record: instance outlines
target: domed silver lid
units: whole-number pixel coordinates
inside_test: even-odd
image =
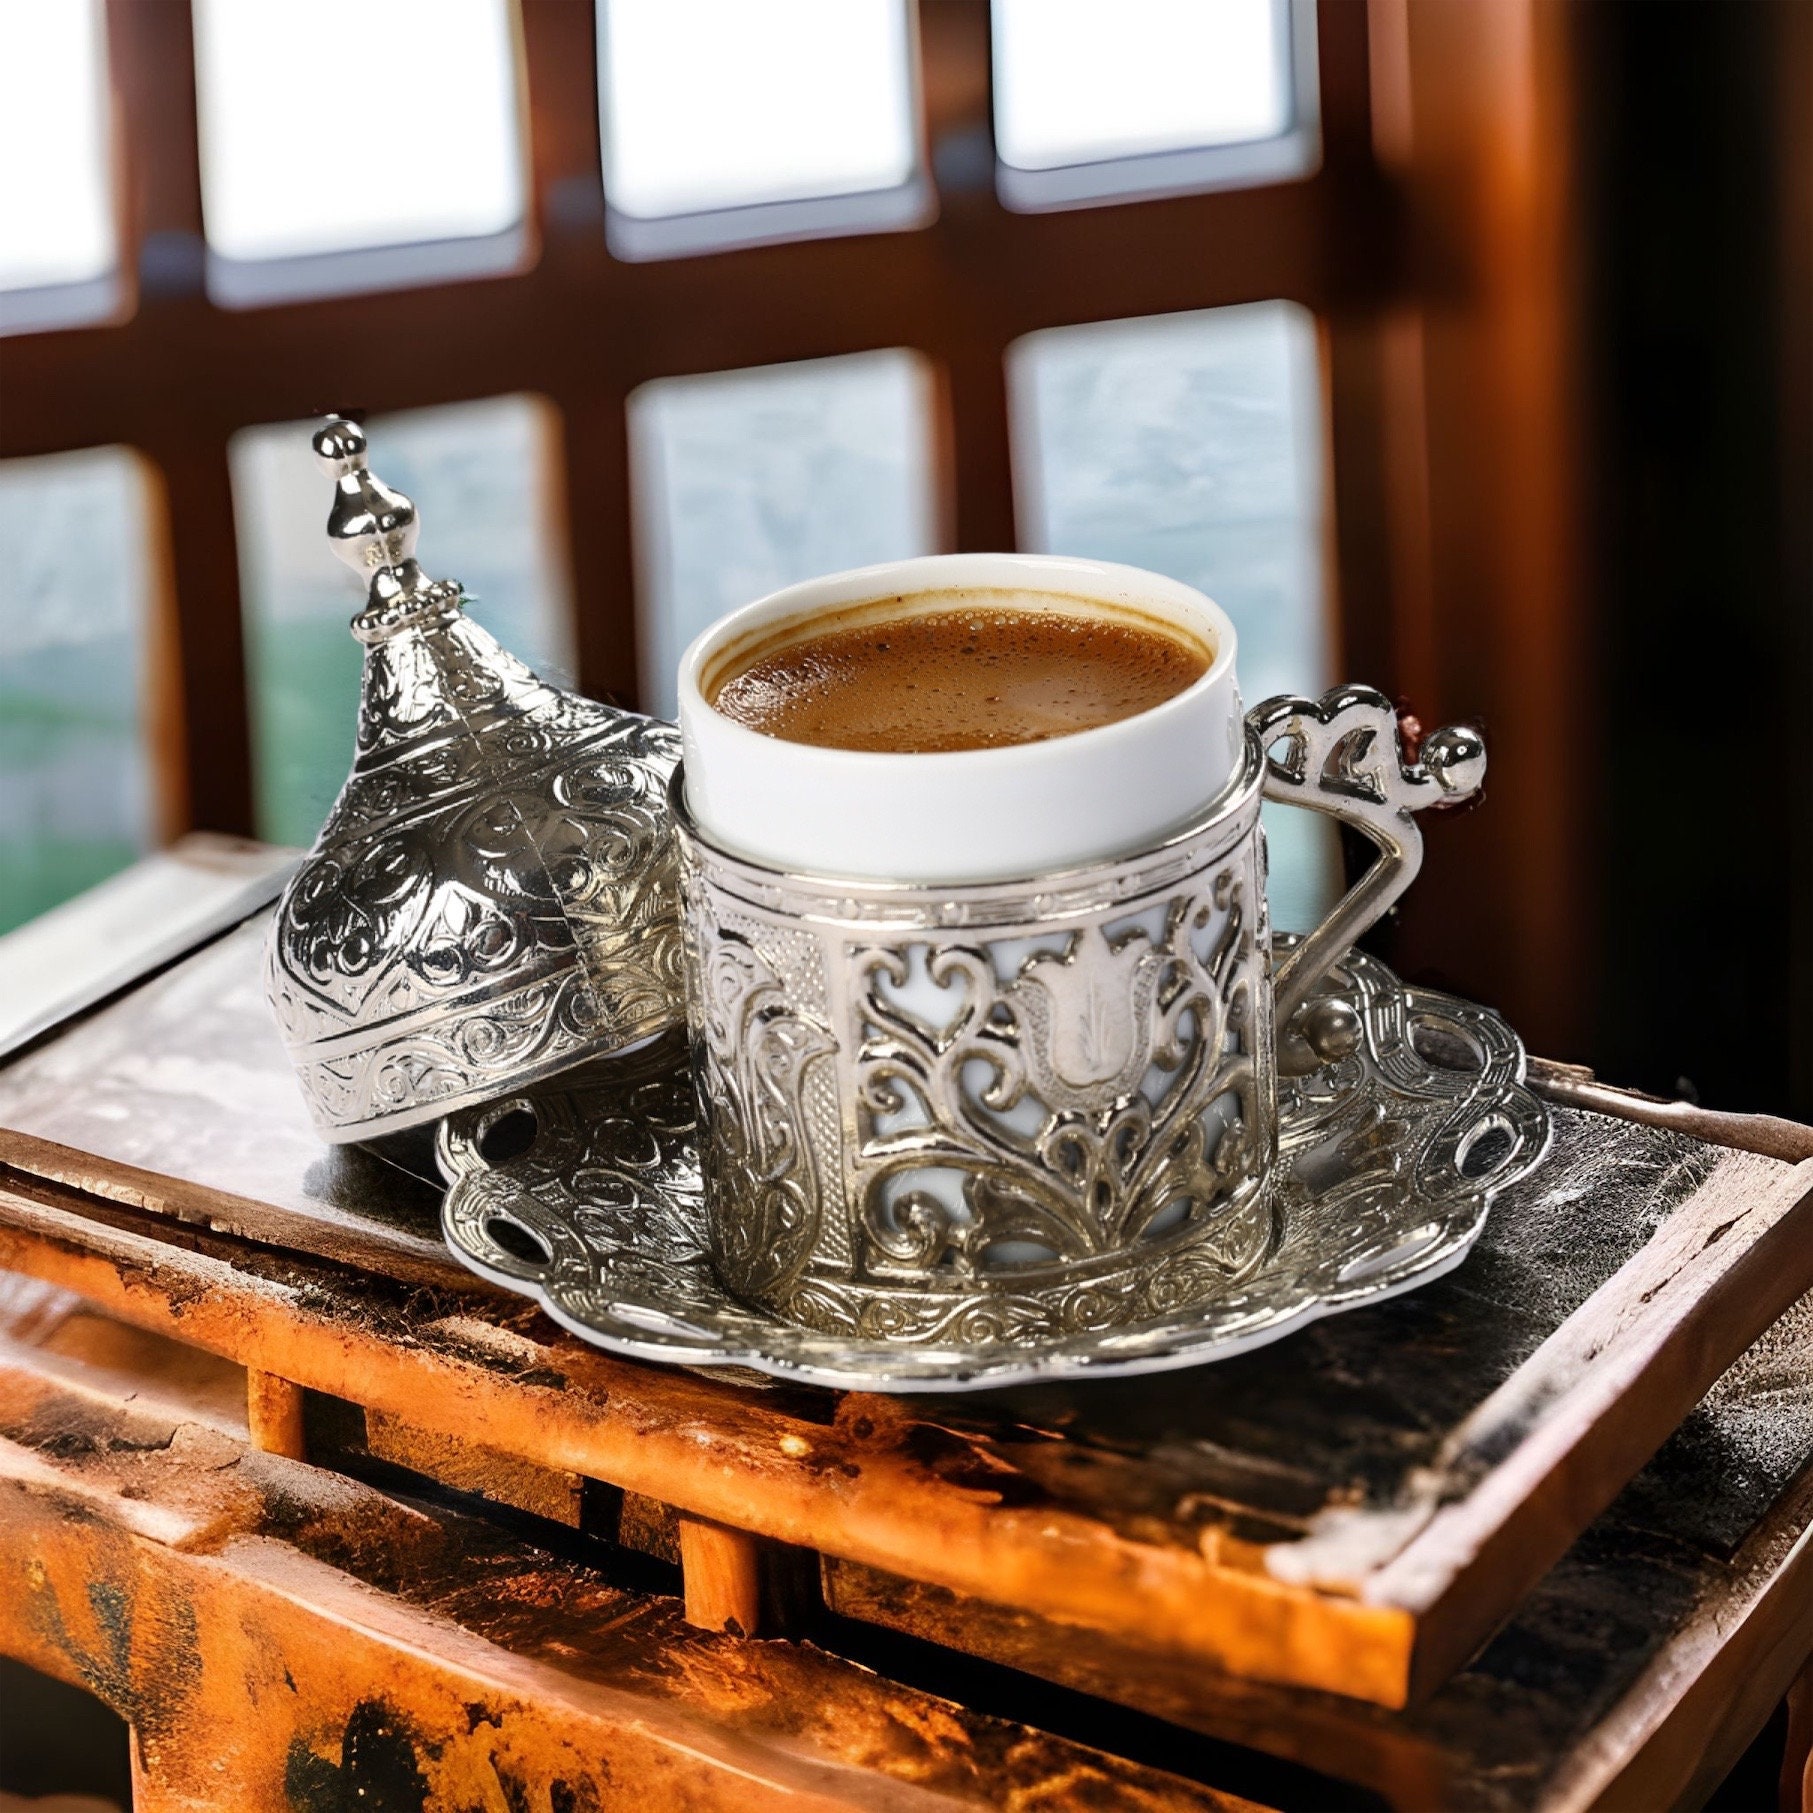
[[[265,985],[314,1121],[325,1138],[339,1143],[396,1132],[646,1039],[683,1019],[677,859],[665,788],[679,756],[679,733],[669,724],[596,703],[546,684],[463,613],[459,583],[428,578],[416,561],[416,507],[368,471],[365,436],[353,422],[332,419],[314,437],[315,452],[337,483],[327,531],[337,554],[369,580],[368,602],[350,626],[366,649],[353,769],[314,846],[282,895],[266,948]]]

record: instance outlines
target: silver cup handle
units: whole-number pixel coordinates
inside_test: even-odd
[[[1373,688],[1348,684],[1316,700],[1284,695],[1260,702],[1246,716],[1266,753],[1264,798],[1325,813],[1361,829],[1379,848],[1380,857],[1309,934],[1282,956],[1274,975],[1275,1018],[1282,1034],[1319,982],[1406,890],[1420,869],[1424,845],[1415,814],[1428,806],[1456,804],[1476,794],[1484,779],[1487,752],[1479,732],[1465,726],[1444,728],[1424,737],[1417,761],[1407,762],[1392,702]]]

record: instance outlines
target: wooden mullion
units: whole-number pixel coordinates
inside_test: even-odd
[[[603,237],[603,198],[596,81],[597,56],[595,8],[565,0],[520,0],[523,50],[532,134],[532,185],[540,242],[539,265],[519,283],[548,322],[548,330],[517,346],[534,360],[521,379],[548,396],[560,413],[562,505],[573,576],[574,632],[578,684],[589,694],[635,702],[637,690],[629,475],[620,323],[609,306],[588,307],[583,298],[608,296],[613,279]]]
[[[176,594],[175,699],[172,703],[174,773],[161,777],[162,828],[168,835],[195,828],[246,834],[253,830],[246,688],[231,488],[226,465],[226,440],[232,421],[218,403],[222,369],[207,358],[207,325],[215,314],[203,293],[204,259],[192,24],[187,0],[110,0],[107,17],[126,221],[120,256],[136,299],[133,315],[120,326],[45,336],[6,348],[7,419],[11,419],[41,347],[55,376],[46,397],[80,419],[85,399],[95,414],[73,446],[124,442],[145,455],[158,469],[165,515],[152,552],[167,556]],[[131,369],[112,375],[94,371],[88,360],[117,348],[131,354]]]
[[[135,442],[161,470],[173,567],[177,578],[182,745],[187,767],[187,810],[182,828],[251,835],[254,831],[250,729],[232,495],[224,436],[205,423],[193,426],[176,417],[161,429],[151,423]]]
[[[617,387],[597,387],[561,395],[566,519],[574,576],[575,634],[579,686],[588,694],[632,704],[645,703],[639,699],[635,625],[635,580],[627,425],[624,394]]]
[[[1005,367],[1005,341],[983,337],[949,350],[942,364],[948,389],[954,544],[958,552],[1009,550],[1016,546],[1010,422]]]

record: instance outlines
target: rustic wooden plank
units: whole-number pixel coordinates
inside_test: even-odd
[[[1804,1475],[1744,1544],[1725,1579],[1701,1597],[1638,1680],[1583,1742],[1570,1751],[1537,1804],[1543,1813],[1654,1813],[1655,1809],[1701,1807],[1805,1668],[1813,1648],[1813,1475]]]
[[[0,1059],[7,1056],[160,967],[206,943],[275,899],[296,857],[294,852],[247,841],[197,832],[0,938]]]
[[[0,1648],[97,1693],[133,1724],[150,1805],[491,1805],[500,1786],[511,1804],[609,1809],[657,1806],[918,1809],[979,1804],[1246,1813],[1255,1803],[903,1688],[813,1649],[711,1636],[684,1625],[674,1605],[628,1593],[588,1566],[559,1562],[460,1515],[405,1508],[366,1488],[0,1359]],[[387,1798],[384,1772],[407,1792]]]
[[[1813,1243],[1813,1160],[1785,1172],[1772,1161],[1746,1154],[1721,1166],[1665,1223],[1653,1240],[1550,1336],[1532,1357],[1456,1429],[1401,1503],[1326,1514],[1310,1538],[1272,1556],[1274,1571],[1411,1611],[1419,1629],[1410,1692],[1424,1694],[1449,1676],[1649,1457],[1730,1362],[1800,1296],[1808,1281],[1796,1259]]]
[[[500,1465],[602,1480],[642,1500],[1110,1631],[1144,1619],[1182,1657],[1394,1703],[1449,1674],[1813,1268],[1804,1185],[1788,1165],[1561,1106],[1553,1157],[1501,1202],[1466,1267],[1407,1299],[1319,1324],[1278,1347],[1174,1380],[1047,1387],[918,1404],[705,1380],[590,1354],[513,1297],[470,1279],[439,1248],[434,1193],[362,1153],[327,1153],[307,1130],[256,984],[257,925],[250,925],[0,1073],[0,1114],[37,1130],[0,1135],[0,1157],[207,1229],[290,1249],[288,1257],[186,1236],[130,1209],[38,1190],[29,1215],[59,1210],[52,1270],[73,1275],[96,1241],[137,1280],[204,1258],[221,1304],[244,1297],[264,1315],[219,1336],[232,1359],[357,1401],[439,1449],[424,1470],[459,1485],[460,1456],[491,1446]],[[419,1327],[438,1318],[457,1334],[462,1366],[514,1355],[525,1370],[593,1377],[637,1414],[697,1416],[739,1431],[752,1404],[765,1432],[761,1492],[745,1502],[682,1444],[626,1467],[598,1403],[563,1401],[568,1430],[551,1437],[506,1392],[486,1400],[497,1439],[457,1402],[424,1420]],[[898,1467],[918,1480],[927,1526],[889,1515],[877,1491],[847,1538],[835,1466]],[[314,1277],[311,1371],[292,1370],[294,1280]],[[1041,1519],[1078,1531],[1095,1568],[1067,1577]],[[376,1394],[337,1345],[348,1328],[383,1349]],[[382,1278],[444,1291],[435,1315]],[[1150,1570],[1154,1602],[1141,1605],[1126,1583]],[[952,1515],[968,1534],[949,1550],[940,1537]]]
[[[368,1409],[364,1420],[365,1450],[373,1456],[424,1475],[443,1484],[575,1529],[581,1527],[584,1483],[577,1474],[551,1469],[483,1446],[421,1429],[413,1421],[383,1410]]]
[[[1382,1707],[1335,1692],[1313,1692],[1243,1679],[1165,1651],[1149,1641],[1134,1619],[1112,1634],[1047,1618],[828,1556],[821,1566],[826,1605],[837,1615],[893,1630],[1142,1712],[1172,1724],[1351,1781],[1382,1796],[1401,1813],[1453,1813],[1457,1758],[1438,1736]]]
[[[822,1422],[796,1412],[834,1402],[828,1394],[763,1393],[615,1358],[555,1333],[532,1311],[501,1327],[469,1299],[347,1276],[296,1255],[268,1256],[205,1230],[173,1230],[115,1208],[103,1223],[43,1190],[21,1183],[0,1189],[0,1265],[73,1288],[125,1319],[438,1431],[658,1498],[696,1516],[1109,1628],[1133,1612],[1170,1647],[1246,1674],[1280,1671],[1373,1699],[1402,1698],[1412,1629],[1403,1612],[1301,1590],[1153,1531],[1137,1536],[1038,1497],[1014,1503],[1015,1469],[979,1444],[915,1442],[911,1420],[888,1401],[853,1396]]]
[[[1532,1058],[1529,1078],[1538,1091],[1552,1100],[1615,1115],[1645,1125],[1675,1130],[1695,1138],[1794,1163],[1813,1158],[1813,1127],[1776,1116],[1715,1110],[1682,1100],[1671,1101],[1602,1083],[1589,1068]]]
[[[1135,1624],[1172,1652],[1381,1700],[1392,1697],[1392,1668],[1407,1668],[1406,1638],[1367,1617],[1381,1609],[1283,1586],[1253,1573],[1254,1546],[1232,1539],[1187,1550],[1151,1519],[1095,1501],[1069,1505],[1042,1492],[1062,1476],[1040,1468],[1065,1452],[1047,1437],[1024,1448],[938,1425],[891,1401],[851,1397],[832,1415],[830,1394],[760,1392],[612,1359],[555,1336],[525,1306],[508,1328],[448,1301],[389,1295],[381,1280],[351,1283],[294,1256],[265,1258],[215,1236],[191,1232],[187,1253],[126,1224],[143,1219],[115,1209],[116,1228],[15,1190],[0,1205],[5,1220],[38,1235],[0,1241],[8,1262],[95,1294],[118,1311],[231,1355],[280,1355],[284,1375],[530,1459],[615,1483],[721,1521],[1010,1604],[1108,1629]]]
[[[332,1258],[410,1281],[470,1284],[471,1277],[449,1256],[439,1233],[439,1192],[359,1147],[326,1147],[310,1124],[258,980],[265,920],[262,914],[0,1070],[0,1161],[81,1189],[259,1241],[303,1245]]]
[[[1809,1658],[1798,1674],[1786,1697],[1788,1723],[1778,1793],[1778,1813],[1813,1813],[1813,1658]]]
[[[1569,1558],[1488,1654],[1413,1713],[1393,1713],[1334,1696],[1205,1676],[1130,1640],[1062,1626],[837,1562],[827,1569],[827,1598],[833,1609],[1040,1676],[1351,1780],[1384,1795],[1402,1813],[1640,1813],[1699,1807],[1754,1737],[1813,1652],[1813,1469],[1792,1480],[1730,1560],[1656,1548],[1639,1513],[1613,1513],[1587,1553]],[[1796,1795],[1806,1758],[1796,1752],[1791,1777]]]
[[[1139,1630],[1097,1634],[838,1561],[825,1564],[826,1599],[834,1610],[1135,1707],[1177,1724],[1319,1768],[1337,1756],[1341,1775],[1384,1795],[1395,1808],[1441,1813],[1521,1813],[1536,1807],[1596,1804],[1592,1795],[1628,1775],[1625,1805],[1696,1805],[1750,1739],[1812,1643],[1800,1546],[1813,1512],[1813,1471],[1792,1431],[1813,1405],[1813,1293],[1735,1364],[1646,1469],[1525,1599],[1493,1643],[1419,1708],[1396,1714],[1343,1697],[1232,1679],[1178,1663],[1141,1643]]]

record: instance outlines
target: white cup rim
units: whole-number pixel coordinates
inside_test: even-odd
[[[1070,556],[998,553],[926,555],[853,569],[779,588],[720,618],[695,637],[682,656],[678,681],[683,715],[688,703],[710,713],[727,746],[756,751],[781,739],[751,728],[715,709],[700,684],[706,663],[721,647],[758,628],[807,619],[817,610],[861,604],[864,581],[877,584],[876,600],[893,595],[976,588],[996,583],[973,575],[1000,563],[1001,585],[1104,603],[1099,590],[1107,583],[1147,596],[1165,591],[1210,620],[1215,652],[1209,666],[1190,686],[1152,706],[1109,723],[1034,742],[949,751],[864,751],[809,744],[814,762],[853,775],[924,774],[929,767],[947,772],[961,765],[981,769],[978,781],[1048,759],[1054,743],[1079,753],[1111,753],[1119,743],[1143,734],[1153,721],[1187,715],[1200,697],[1218,686],[1236,663],[1237,632],[1226,612],[1199,589],[1131,565]]]

